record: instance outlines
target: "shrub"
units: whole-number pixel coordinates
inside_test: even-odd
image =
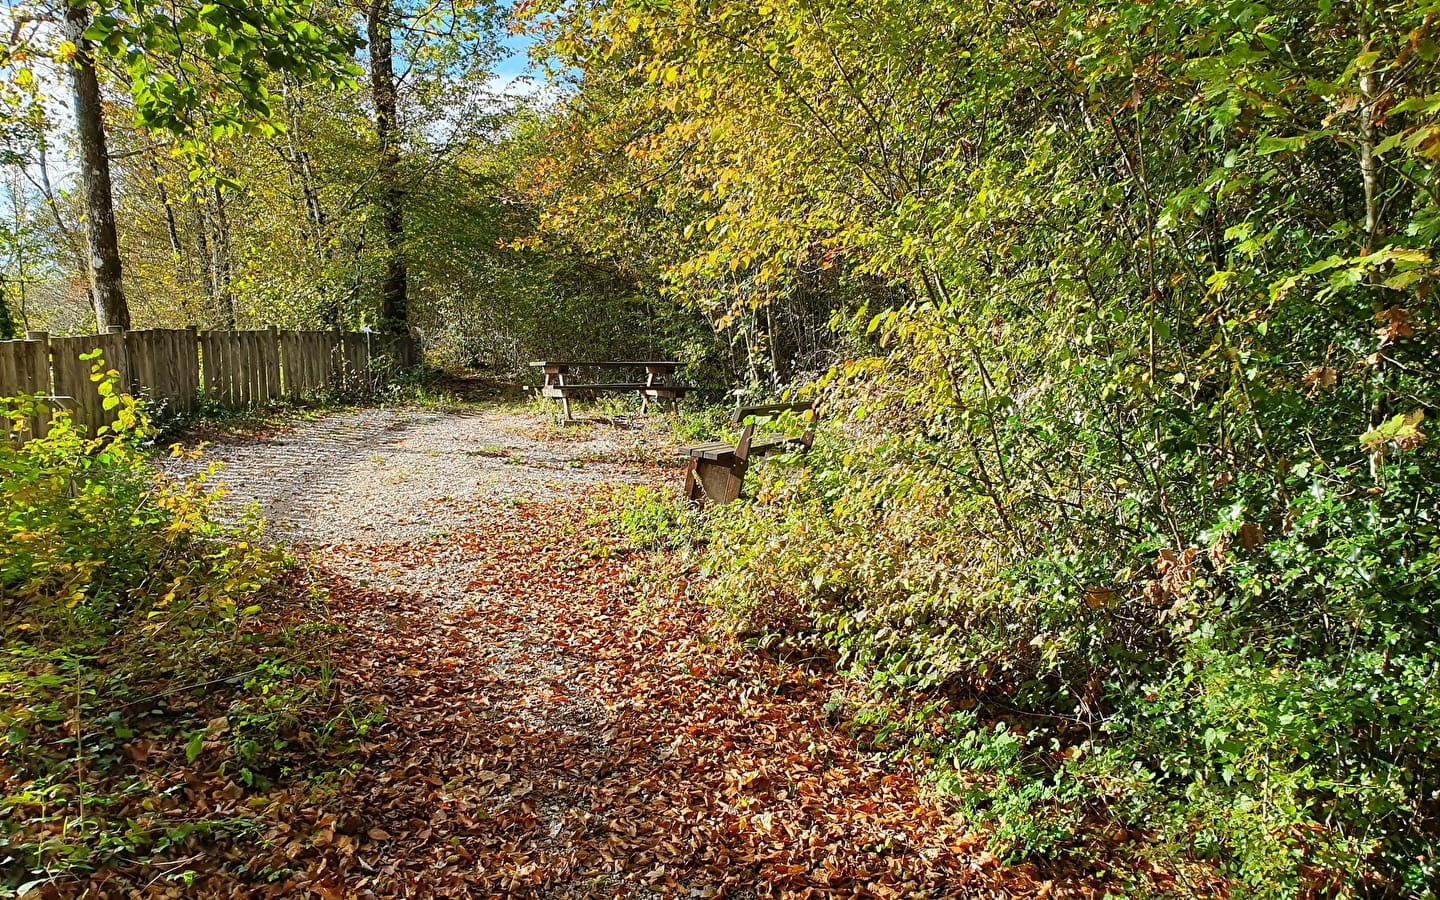
[[[615,490],[614,517],[620,531],[633,546],[641,549],[678,548],[691,546],[700,535],[697,512],[692,505],[671,491],[663,491],[643,485],[625,485]]]
[[[934,446],[851,427],[847,436],[822,434],[804,466],[770,467],[753,486],[760,502],[735,504],[715,519],[707,560],[710,597],[739,631],[778,633],[832,649],[888,703],[904,697],[933,702],[922,722],[909,722],[914,751],[934,760],[936,778],[971,816],[988,824],[996,852],[1014,858],[1088,852],[1115,832],[1147,836],[1142,852],[1170,861],[1206,860],[1228,873],[1239,896],[1281,897],[1309,891],[1430,897],[1440,877],[1435,851],[1440,820],[1440,604],[1435,595],[1440,539],[1432,489],[1440,475],[1429,447],[1388,447],[1355,460],[1350,450],[1290,466],[1275,493],[1250,478],[1169,480],[1172,503],[1181,495],[1209,516],[1190,521],[1180,545],[1161,537],[1125,542],[1076,517],[1065,530],[1036,521],[1007,529],[989,495],[967,496],[936,472]]]
[[[96,361],[93,378],[117,421],[88,437],[61,412],[44,436],[21,445],[0,439],[0,732],[0,891],[74,877],[119,860],[123,864],[181,850],[188,840],[248,827],[244,821],[192,817],[179,825],[154,814],[157,803],[140,765],[153,744],[155,758],[183,767],[227,729],[225,701],[215,708],[208,685],[243,685],[243,672],[274,653],[257,623],[264,595],[280,592],[276,581],[289,566],[281,550],[264,544],[253,516],[231,526],[219,522],[206,476],[180,481],[158,475],[148,462],[154,429],[136,400],[119,392],[116,375]],[[267,709],[242,686],[229,713],[253,733],[261,720],[248,709]],[[0,399],[4,421],[20,424],[35,413],[34,398]],[[306,667],[307,652],[290,648],[294,671]],[[253,689],[268,694],[284,680],[276,675]],[[173,718],[164,712],[167,697],[180,705]],[[143,726],[147,740],[133,744]]]
[[[213,513],[214,496],[204,475],[184,481],[169,480],[150,467],[148,445],[156,433],[136,400],[117,391],[117,376],[95,364],[98,388],[117,419],[90,438],[63,411],[56,414],[46,436],[20,445],[0,443],[0,496],[4,502],[0,539],[6,549],[0,560],[0,584],[6,604],[0,614],[33,620],[31,627],[60,627],[63,631],[107,629],[124,618],[152,618],[160,628],[189,614],[235,616],[243,599],[273,579],[283,561],[276,552],[256,548],[257,529],[253,522],[233,528],[220,524]],[[0,401],[6,421],[21,421],[35,406],[32,397]]]

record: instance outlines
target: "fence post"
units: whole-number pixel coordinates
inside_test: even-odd
[[[277,326],[271,325],[265,328],[265,350],[264,354],[269,383],[267,392],[269,400],[276,400],[283,396],[283,381],[282,364],[279,331]]]
[[[180,400],[187,412],[193,413],[199,406],[200,392],[200,343],[198,326],[190,325],[184,328],[185,335],[180,349],[182,355],[185,374],[186,396]]]

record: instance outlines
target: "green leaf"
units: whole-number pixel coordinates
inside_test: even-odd
[[[205,735],[204,731],[197,731],[191,735],[186,745],[186,752],[187,762],[194,763],[203,752],[203,746]]]
[[[1258,140],[1255,151],[1261,155],[1268,155],[1283,152],[1297,152],[1305,148],[1311,142],[1312,138],[1308,136],[1303,136],[1283,138],[1268,136]]]

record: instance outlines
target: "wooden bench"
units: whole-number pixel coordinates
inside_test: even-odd
[[[732,423],[744,425],[737,443],[713,442],[687,448],[690,459],[686,473],[685,493],[688,498],[698,502],[708,499],[720,503],[728,503],[738,498],[750,459],[783,450],[808,451],[813,443],[813,423],[818,413],[815,401],[739,407],[732,416]],[[756,438],[757,425],[785,412],[804,412],[811,425],[802,435],[769,434]]]
[[[642,413],[647,411],[651,402],[668,402],[673,412],[678,412],[678,404],[690,387],[670,380],[681,363],[674,361],[623,361],[579,362],[537,361],[529,364],[543,373],[542,396],[560,401],[565,423],[575,422],[569,401],[591,399],[604,393],[639,393],[642,403]],[[645,370],[645,381],[579,382],[571,380],[578,369],[609,370]]]

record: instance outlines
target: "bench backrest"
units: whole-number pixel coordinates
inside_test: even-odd
[[[804,412],[811,425],[797,441],[802,450],[808,451],[814,441],[813,423],[818,414],[818,400],[801,402],[739,407],[732,417],[732,422],[745,424],[736,446],[735,457],[743,475],[744,468],[748,466],[748,459],[753,438],[758,423],[754,419],[787,412]]]
[[[739,424],[754,416],[767,416],[787,412],[811,411],[818,414],[817,404],[814,400],[798,402],[738,407],[732,416],[732,423]],[[815,416],[811,415],[812,421]]]

